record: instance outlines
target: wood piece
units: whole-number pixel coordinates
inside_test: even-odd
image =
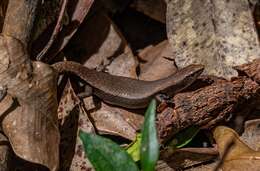
[[[235,67],[235,69],[237,69],[240,73],[244,73],[249,77],[251,78],[258,83],[260,83],[260,59],[257,59],[253,61],[253,62],[239,66]]]
[[[231,81],[222,80],[224,81],[219,81],[211,85],[197,90],[192,92],[180,93],[176,95],[173,99],[175,105],[174,109],[168,108],[159,115],[157,124],[158,130],[158,134],[162,142],[169,140],[172,136],[181,130],[188,127],[192,125],[196,125],[200,126],[211,127],[217,123],[231,117],[232,115],[236,113],[240,106],[246,105],[248,101],[253,99],[257,97],[260,89],[259,85],[253,81],[249,78],[244,77],[240,77]]]

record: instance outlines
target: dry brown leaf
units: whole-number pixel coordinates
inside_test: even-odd
[[[121,136],[127,139],[134,140],[135,140],[137,129],[138,131],[143,120],[143,116],[135,114],[124,109],[115,107],[108,106],[107,104],[103,103],[102,103],[100,109],[90,114],[94,121],[94,123],[96,127],[100,133],[110,134],[118,136]]]
[[[173,0],[167,0],[167,13],[166,17],[167,33],[170,42],[174,51],[175,59],[177,66],[183,67],[193,63],[197,63],[205,65],[204,73],[209,75],[222,76],[228,79],[234,76],[237,76],[237,72],[231,67],[250,62],[260,56],[259,44],[254,22],[248,2],[247,0],[237,1],[215,0],[207,1]]]
[[[138,55],[144,62],[140,64],[140,72],[139,79],[144,80],[150,81],[160,79],[168,76],[176,72],[176,68],[174,64],[174,58],[171,47],[168,41],[166,40],[162,42],[155,46],[149,46],[141,51]]]
[[[213,134],[217,144],[221,158],[223,158],[223,164],[222,169],[225,171],[232,171],[230,170],[239,171],[249,170],[254,171],[258,171],[260,167],[260,153],[259,151],[255,151],[249,147],[243,142],[240,140],[238,135],[235,131],[230,128],[223,126],[220,126],[216,127]]]
[[[0,82],[2,87],[7,87],[7,93],[18,100],[11,102],[12,105],[10,109],[11,96],[7,96],[8,103],[2,101],[1,112],[3,113],[0,114],[3,118],[2,124],[4,132],[8,138],[16,155],[26,160],[46,166],[53,171],[58,168],[59,158],[59,134],[57,126],[57,99],[56,95],[57,83],[56,85],[57,74],[50,66],[40,62],[35,62],[31,63],[23,45],[19,40],[8,36],[4,36],[0,35],[0,59],[1,63]]]

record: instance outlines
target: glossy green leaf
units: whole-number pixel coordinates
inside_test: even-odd
[[[135,162],[139,161],[140,160],[140,156],[141,140],[141,134],[139,133],[138,135],[137,133],[136,140],[127,147],[127,151],[130,156],[131,154],[131,156]]]
[[[173,140],[170,142],[170,146],[171,146],[175,148],[181,148],[188,144],[188,143],[192,141],[192,139],[196,136],[199,131],[200,130],[198,126],[193,126],[189,127],[180,132],[174,136]]]
[[[137,171],[139,170],[135,163],[129,154],[118,145],[112,141],[106,138],[93,134],[85,133],[81,130],[79,136],[83,142],[84,148],[88,158],[94,167],[96,171]]]
[[[142,170],[145,171],[153,171],[155,168],[155,166],[159,156],[159,146],[157,136],[155,120],[156,114],[156,101],[154,100],[152,100],[145,114],[145,119],[142,131],[141,148],[141,156],[140,154]]]

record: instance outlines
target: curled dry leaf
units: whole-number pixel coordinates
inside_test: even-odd
[[[59,158],[59,134],[57,126],[57,102],[56,91],[57,87],[56,82],[56,73],[51,67],[45,64],[38,62],[31,63],[23,45],[20,41],[11,37],[0,35],[0,60],[4,66],[1,71],[0,78],[1,86],[7,87],[8,94],[17,99],[13,102],[11,107],[8,106],[7,110],[0,110],[1,112],[3,130],[10,142],[15,153],[20,157],[26,160],[43,165],[54,171],[58,168]]]
[[[223,126],[218,126],[214,131],[214,137],[216,141],[219,151],[221,157],[223,161],[223,165],[222,167],[224,171],[228,171],[232,170],[241,171],[247,170],[258,171],[260,167],[260,153],[259,151],[255,151],[249,147],[242,141],[239,138],[238,134],[233,130],[227,127]]]
[[[233,66],[240,65],[252,61],[260,56],[259,44],[257,35],[248,1],[245,0],[241,1],[214,0],[208,1],[172,0],[167,0],[167,8],[166,21],[168,37],[174,51],[177,66],[183,67],[193,63],[197,63],[205,65],[205,73],[211,75],[222,76],[228,79],[238,74],[232,67]]]

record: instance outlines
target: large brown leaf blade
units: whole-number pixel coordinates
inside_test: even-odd
[[[48,66],[44,64],[36,63],[34,65],[35,70],[34,75],[35,82],[41,83],[38,86],[34,85],[28,94],[34,94],[29,98],[24,101],[20,100],[20,106],[6,116],[3,121],[3,129],[5,133],[8,137],[13,148],[15,153],[22,158],[29,161],[47,166],[51,170],[56,170],[58,166],[59,160],[58,156],[59,152],[59,134],[57,126],[57,118],[55,118],[56,114],[57,107],[56,94],[56,86],[54,83],[56,82],[56,78],[53,73],[53,70],[47,68]]]
[[[237,75],[236,71],[231,67],[247,63],[259,57],[259,43],[256,30],[254,25],[254,21],[248,1],[244,0],[239,1],[213,0],[208,1],[204,0],[199,1],[181,0],[167,0],[167,12],[166,16],[167,34],[173,49],[176,63],[178,67],[183,67],[193,63],[203,64],[205,67],[204,73],[211,75],[226,77],[227,79]]]
[[[57,96],[56,98],[57,88],[57,74],[49,65],[39,62],[31,63],[23,45],[19,40],[8,36],[4,36],[0,35],[0,59],[1,63],[0,80],[0,85],[7,88],[8,95],[4,100],[9,99],[8,103],[2,102],[0,116],[1,116],[3,131],[8,138],[15,153],[20,157],[26,160],[46,166],[52,171],[57,170],[59,161],[59,132],[57,126]],[[10,106],[9,102],[13,99],[17,99]]]

